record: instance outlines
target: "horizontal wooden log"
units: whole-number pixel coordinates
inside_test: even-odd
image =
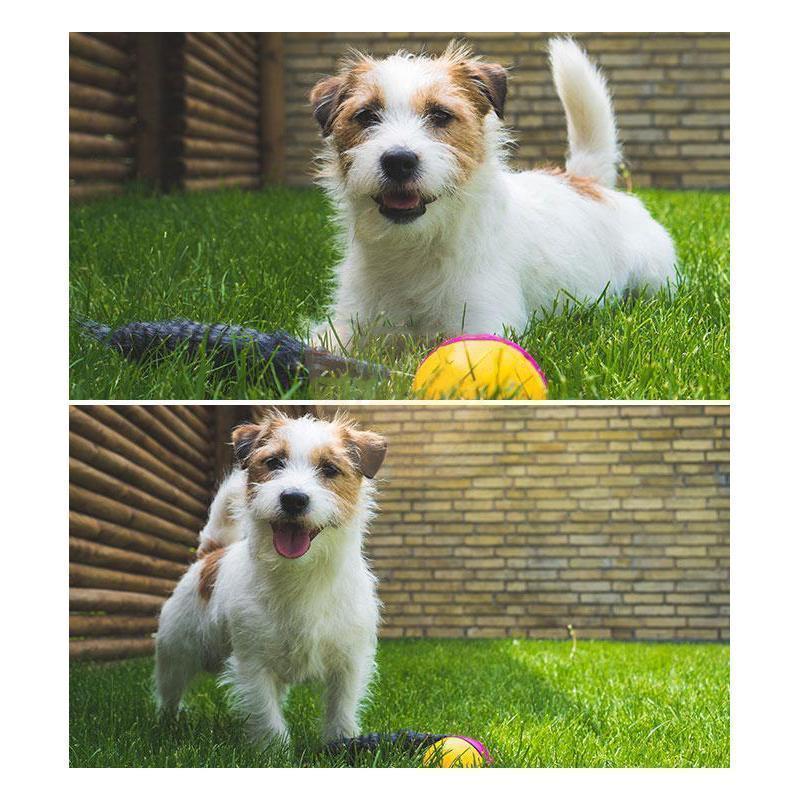
[[[184,422],[177,410],[176,406],[159,404],[150,407],[152,414],[177,434],[188,445],[197,451],[208,465],[211,458],[212,443],[209,438],[207,430],[201,436]]]
[[[116,411],[115,407],[103,405],[87,406],[71,405],[69,409],[70,429],[99,444],[118,453],[168,481],[206,507],[210,501],[210,488],[207,474],[180,457]]]
[[[157,410],[163,407],[157,405],[144,407],[144,406],[125,405],[115,407],[120,414],[155,438],[183,459],[190,462],[207,477],[211,468],[209,450],[201,452],[191,445],[160,419],[161,413]]]
[[[124,72],[110,67],[99,65],[71,55],[69,59],[69,77],[70,81],[103,88],[116,93],[127,95],[132,94],[134,90],[134,83],[129,72]]]
[[[90,34],[85,33],[69,32],[69,51],[89,61],[113,67],[120,70],[129,70],[132,65],[131,55],[116,47],[100,40]]]
[[[242,87],[246,87],[251,91],[257,94],[258,88],[258,83],[256,75],[249,75],[244,71],[225,54],[213,46],[209,46],[196,33],[186,33],[183,47],[184,53],[189,54],[208,64]]]
[[[260,161],[221,160],[211,159],[181,159],[182,174],[188,177],[243,175],[260,176]]]
[[[202,520],[206,518],[208,509],[207,504],[199,502],[176,487],[169,477],[155,475],[137,464],[118,454],[71,431],[70,436],[70,455],[102,471],[153,495]]]
[[[213,425],[215,416],[215,406],[193,404],[184,406],[184,408],[194,414],[206,424],[210,426]]]
[[[258,109],[254,104],[244,100],[231,92],[201,79],[186,75],[173,76],[172,83],[174,89],[219,107],[229,110],[234,113],[256,120],[258,116]]]
[[[171,580],[177,580],[185,573],[187,566],[163,559],[123,549],[102,544],[73,536],[69,536],[69,548],[70,562],[108,568],[136,575],[144,575]]]
[[[118,139],[110,136],[100,136],[92,134],[70,132],[69,137],[69,150],[70,156],[115,157],[128,157],[133,155],[133,145],[131,140]]]
[[[123,182],[133,174],[133,165],[130,160],[121,159],[117,160],[94,159],[88,158],[69,158],[69,178],[74,179],[98,179],[115,180]]]
[[[105,111],[125,117],[133,115],[134,105],[132,97],[103,89],[75,82],[69,81],[69,102],[70,106],[93,110]]]
[[[227,34],[228,38],[234,41],[238,44],[240,51],[253,61],[257,60],[258,54],[258,34],[251,32],[232,32]]]
[[[128,32],[92,32],[92,36],[97,39],[110,45],[115,47],[119,50],[131,54],[133,46],[133,34]]]
[[[69,641],[69,654],[70,660],[82,661],[87,660],[111,660],[150,655],[155,652],[155,641],[150,636],[140,638],[122,638],[118,639],[110,638],[74,640]]]
[[[148,635],[157,631],[158,621],[155,615],[151,617],[143,616],[131,616],[96,614],[69,614],[69,636],[92,637]]]
[[[249,145],[257,147],[259,140],[257,134],[215,123],[209,122],[192,117],[184,117],[176,126],[176,132],[178,136],[195,137],[218,141],[225,141]]]
[[[87,183],[75,184],[71,183],[69,187],[69,197],[71,201],[78,202],[84,202],[88,200],[109,196],[124,194],[124,185],[120,183],[113,184],[109,183]]]
[[[259,152],[257,146],[236,143],[184,137],[181,141],[181,150],[186,158],[197,158],[230,159],[248,161],[256,161],[259,157]]]
[[[181,527],[160,517],[137,508],[131,507],[123,503],[74,483],[70,483],[70,508],[90,516],[94,516],[130,528],[135,529],[191,547],[196,547],[199,531]]]
[[[244,57],[250,61],[254,61],[256,56],[256,46],[254,34],[250,34],[234,32],[219,32],[217,35],[227,42],[231,46]]]
[[[160,611],[165,597],[142,593],[102,589],[78,588],[69,588],[69,605],[70,611],[103,611],[111,613],[154,615]]]
[[[243,54],[239,48],[233,45],[217,34],[204,32],[196,32],[194,35],[208,46],[220,52],[226,59],[237,67],[242,74],[246,76],[248,83],[257,84],[257,67],[254,60]]]
[[[229,188],[256,189],[261,187],[261,177],[243,176],[235,176],[208,178],[187,178],[183,181],[185,189],[189,191],[205,191]]]
[[[69,585],[73,587],[122,590],[157,595],[169,596],[175,585],[175,581],[152,576],[136,575],[110,569],[75,563],[69,563]]]
[[[191,96],[185,96],[185,112],[188,117],[195,117],[201,120],[225,125],[231,128],[255,134],[258,129],[258,123],[256,119],[225,109]]]
[[[117,116],[105,112],[74,108],[69,108],[69,130],[106,135],[129,136],[133,133],[134,122],[132,118]]]
[[[217,70],[214,66],[186,51],[183,55],[183,72],[192,77],[197,78],[233,94],[249,104],[258,107],[258,95],[256,91],[249,87]]]
[[[69,511],[69,528],[70,534],[83,538],[172,561],[184,567],[194,559],[193,549],[188,546],[168,541],[150,534],[143,533],[109,521],[92,517],[74,510]]]
[[[197,415],[193,413],[191,407],[183,405],[173,405],[170,409],[177,415],[200,437],[202,441],[207,442],[210,448],[212,437],[212,433],[209,424],[202,421]]]
[[[193,515],[147,492],[143,491],[76,458],[69,457],[70,482],[111,498],[128,506],[158,517],[167,522],[189,530],[199,531],[205,525],[205,516]]]

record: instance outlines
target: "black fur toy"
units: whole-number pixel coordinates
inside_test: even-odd
[[[80,321],[80,325],[89,335],[133,361],[144,361],[184,347],[187,355],[191,356],[204,349],[212,358],[216,367],[234,369],[236,363],[243,355],[247,363],[256,366],[271,365],[282,387],[287,388],[299,377],[312,379],[325,375],[348,375],[359,378],[386,378],[390,374],[387,368],[367,362],[347,358],[309,347],[283,331],[268,333],[244,326],[202,323],[184,319],[173,319],[153,322],[134,322],[115,328],[92,321]]]
[[[355,760],[358,754],[364,752],[374,753],[383,747],[391,746],[393,748],[401,749],[405,752],[412,753],[428,748],[446,737],[445,735],[437,735],[407,730],[393,733],[372,733],[352,738],[339,739],[329,744],[326,749],[328,753],[334,755],[344,752],[352,764]]]

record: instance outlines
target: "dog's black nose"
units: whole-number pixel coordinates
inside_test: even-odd
[[[288,515],[293,516],[297,516],[303,513],[309,505],[309,495],[300,491],[283,491],[280,496],[280,502],[282,510]]]
[[[406,148],[398,147],[387,151],[381,156],[380,163],[385,175],[391,179],[400,183],[408,180],[415,174],[420,160],[414,152]]]

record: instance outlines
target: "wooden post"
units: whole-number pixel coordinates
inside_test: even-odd
[[[136,156],[137,177],[162,190],[164,183],[165,155],[165,118],[164,41],[164,33],[136,33],[137,107]]]
[[[285,126],[283,38],[281,32],[275,33],[263,33],[259,35],[259,54],[261,165],[263,185],[280,184],[285,181]]]
[[[234,426],[250,419],[251,410],[249,406],[218,405],[213,407],[214,411],[214,427],[215,431],[214,448],[214,476],[218,483],[229,471],[233,463],[233,450],[231,446],[231,432]]]

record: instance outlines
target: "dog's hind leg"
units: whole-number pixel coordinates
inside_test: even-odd
[[[155,686],[156,700],[159,711],[167,716],[175,716],[180,706],[181,700],[188,686],[192,680],[202,669],[200,653],[191,649],[177,647],[176,644],[159,636],[156,647]]]
[[[155,687],[156,699],[159,710],[173,716],[177,711],[184,693],[190,682],[203,668],[203,652],[196,587],[190,571],[181,581],[173,594],[162,607],[156,639]]]

